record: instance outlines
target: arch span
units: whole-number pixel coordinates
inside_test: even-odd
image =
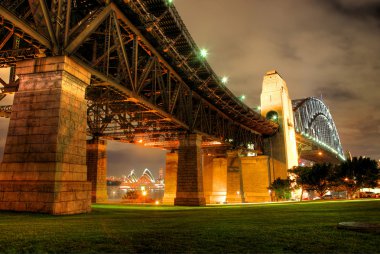
[[[337,129],[334,122],[330,112],[327,106],[320,99],[313,97],[308,98],[299,100],[292,100],[293,108],[295,129],[297,133],[330,151],[338,156],[340,160],[345,160],[345,158],[340,140]]]

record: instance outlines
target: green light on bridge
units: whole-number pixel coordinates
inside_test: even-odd
[[[202,48],[200,51],[200,55],[202,58],[206,58],[208,56],[208,52],[207,49]]]
[[[229,79],[227,76],[225,76],[221,78],[221,81],[223,84],[227,84]]]

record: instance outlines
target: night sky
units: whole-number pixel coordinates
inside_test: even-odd
[[[175,0],[174,3],[189,31],[199,47],[207,48],[209,52],[208,61],[218,75],[229,77],[228,88],[238,96],[245,93],[247,106],[253,107],[260,104],[261,85],[263,76],[268,70],[276,69],[287,83],[291,99],[297,99],[312,96],[322,98],[329,108],[337,127],[344,150],[351,152],[353,156],[365,155],[377,160],[380,155],[380,0],[232,0]],[[145,168],[150,168],[157,176],[158,169],[165,166],[165,151],[109,142],[109,166],[108,175],[128,174],[130,168],[140,172]],[[0,157],[2,157],[8,121],[0,117]],[[5,105],[9,100],[0,102]]]

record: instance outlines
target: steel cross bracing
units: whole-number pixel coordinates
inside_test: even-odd
[[[18,61],[26,59],[58,55],[68,55],[76,60],[92,74],[91,85],[87,88],[89,133],[95,136],[104,136],[129,142],[134,142],[144,137],[149,142],[178,141],[179,134],[191,132],[200,133],[210,142],[214,141],[231,144],[237,147],[254,145],[256,149],[261,149],[262,135],[271,135],[276,132],[278,125],[265,119],[238,100],[221,82],[206,61],[198,56],[199,50],[186,29],[175,8],[163,0],[146,1],[134,0],[127,1],[65,0],[0,0],[0,66],[12,66]],[[16,80],[4,88],[17,85]]]
[[[309,98],[297,100],[292,100],[295,126],[295,129],[300,138],[309,143],[313,144],[322,149],[336,156],[340,160],[344,160],[345,158],[339,137],[335,124],[327,106],[319,99],[310,96]]]

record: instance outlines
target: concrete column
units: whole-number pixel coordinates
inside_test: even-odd
[[[87,141],[87,180],[92,183],[92,192],[91,194],[93,203],[98,203],[107,201],[108,198],[107,193],[107,164],[106,141],[95,138]]]
[[[163,200],[162,202],[165,204],[173,205],[177,190],[177,182],[178,160],[178,152],[171,152],[166,154],[166,159],[165,180],[165,188]]]
[[[268,188],[270,183],[269,160],[269,156],[256,156],[252,157],[241,157],[242,180],[243,186],[243,190],[245,197],[245,202],[266,202],[271,201],[270,194]]]
[[[174,204],[179,205],[198,206],[205,205],[205,200],[203,190],[202,165],[201,158],[201,143],[202,137],[198,134],[186,134],[180,141],[179,149],[178,166],[177,188],[177,192]]]
[[[22,61],[17,63],[16,72],[20,79],[19,91],[15,94],[14,101],[4,153],[3,161],[0,167],[0,210],[26,211],[56,214],[72,214],[89,212],[91,203],[91,185],[87,180],[86,151],[86,113],[85,88],[90,82],[90,74],[79,65],[68,57],[60,56]]]
[[[234,150],[235,151],[228,151],[227,154],[227,194],[226,201],[229,203],[239,203],[243,202],[242,196],[243,192],[241,188],[240,159],[238,155],[238,151]]]

